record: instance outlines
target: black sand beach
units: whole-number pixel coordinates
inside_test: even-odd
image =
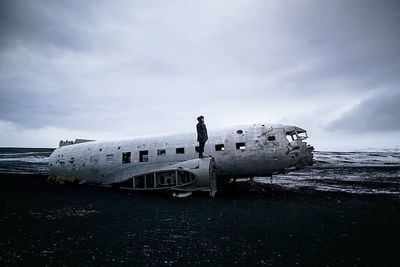
[[[260,185],[255,191],[235,191],[221,192],[213,200],[202,194],[183,199],[174,199],[168,194],[133,194],[120,190],[88,186],[51,184],[41,175],[2,174],[0,192],[1,200],[0,229],[0,264],[5,265],[132,265],[138,266],[181,265],[245,266],[268,265],[325,265],[379,266],[398,265],[398,241],[400,237],[400,200],[389,196],[361,195],[328,192],[267,190]]]
[[[262,177],[256,178],[254,184],[244,179],[219,192],[213,200],[206,194],[195,194],[187,198],[174,198],[168,193],[148,193],[128,192],[117,189],[75,184],[58,184],[47,180],[48,172],[47,164],[51,149],[2,149],[0,155],[0,266],[70,266],[74,265],[95,266],[121,265],[134,266],[186,266],[191,265],[214,266],[283,266],[292,265],[317,266],[397,266],[400,234],[400,152],[315,152],[316,162],[313,167],[284,175],[275,176],[272,181]]]

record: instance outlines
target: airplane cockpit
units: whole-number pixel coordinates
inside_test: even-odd
[[[307,131],[301,128],[294,126],[285,126],[286,135],[286,139],[287,139],[289,143],[298,139],[303,140],[307,139],[308,138]]]
[[[286,138],[288,142],[288,149],[287,154],[291,154],[298,155],[298,153],[303,153],[301,154],[307,155],[305,160],[304,162],[302,161],[298,163],[296,167],[302,167],[308,165],[313,165],[312,151],[314,151],[314,147],[310,145],[309,146],[305,140],[308,138],[307,131],[303,129],[296,126],[285,126],[284,129],[285,127]]]

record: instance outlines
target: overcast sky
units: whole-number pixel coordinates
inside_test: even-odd
[[[293,124],[309,130],[310,142],[319,150],[336,149],[341,150],[374,147],[399,147],[400,125],[400,1],[339,0],[255,1],[160,1],[11,1],[1,0],[0,5],[0,146],[56,147],[60,139],[88,138],[93,139],[117,139],[156,134],[195,131],[196,117],[204,114],[208,130],[230,125],[263,122]]]

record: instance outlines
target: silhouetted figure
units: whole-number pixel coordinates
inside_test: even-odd
[[[205,144],[208,139],[207,129],[205,124],[204,123],[204,117],[202,116],[197,117],[198,123],[196,126],[197,130],[197,140],[199,143],[199,148],[198,150],[199,154],[199,158],[204,158],[203,153]]]

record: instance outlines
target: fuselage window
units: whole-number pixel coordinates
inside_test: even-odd
[[[236,149],[245,150],[246,148],[245,143],[236,143]]]
[[[149,161],[148,154],[148,150],[143,150],[145,151],[139,151],[139,161],[142,162],[147,162]]]
[[[125,152],[123,153],[122,154],[122,162],[123,164],[130,163],[131,163],[131,152]]]
[[[157,150],[157,155],[160,156],[165,156],[166,154],[166,150],[164,149],[161,149]]]
[[[223,151],[224,149],[224,144],[218,144],[216,145],[215,146],[215,150],[218,151]]]
[[[106,161],[113,161],[114,159],[114,154],[107,154],[106,157]]]
[[[185,152],[184,148],[176,148],[176,154],[184,154]]]
[[[268,141],[275,141],[276,140],[274,135],[270,135],[269,137],[268,135]]]

